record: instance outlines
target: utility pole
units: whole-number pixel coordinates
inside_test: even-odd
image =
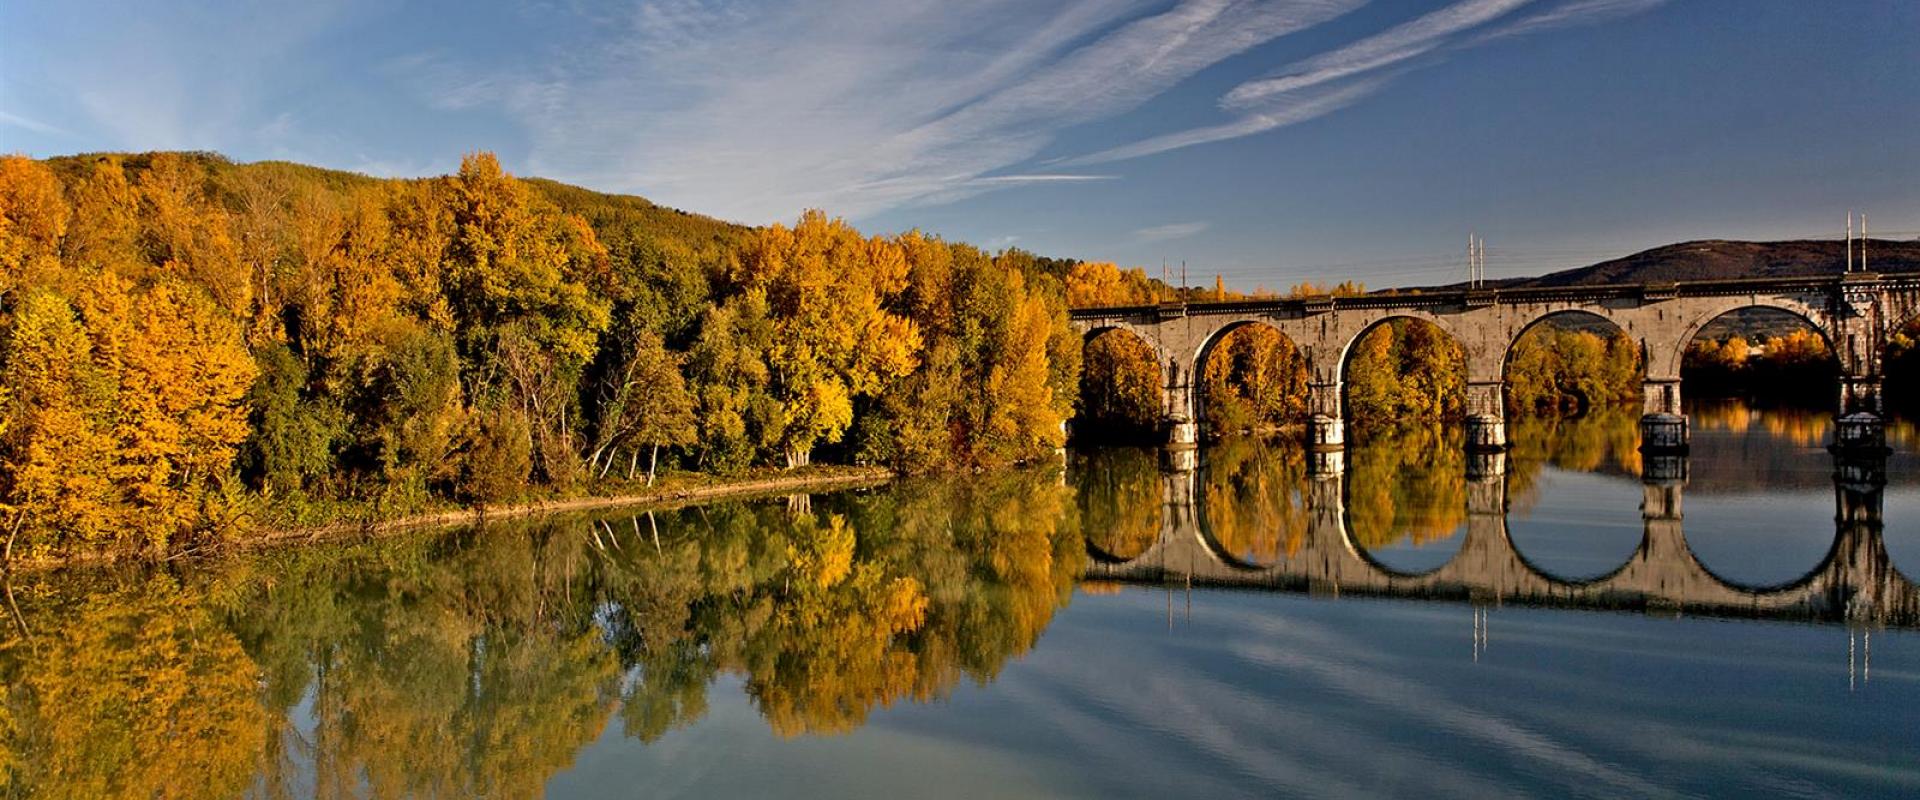
[[[1477,287],[1477,269],[1475,257],[1475,236],[1471,233],[1469,235],[1467,254],[1469,273],[1468,288],[1473,288]]]
[[[1845,258],[1845,272],[1850,273],[1853,271],[1853,213],[1849,211],[1847,215],[1846,223]]]
[[[1469,288],[1480,288],[1484,279],[1484,240],[1470,233],[1468,250]]]
[[[1868,243],[1868,234],[1867,230],[1868,226],[1867,214],[1862,211],[1861,218],[1860,261],[1860,270],[1863,272],[1869,272],[1867,251]]]

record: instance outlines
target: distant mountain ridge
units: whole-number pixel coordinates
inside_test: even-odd
[[[1548,287],[1605,284],[1628,284],[1747,278],[1837,275],[1846,270],[1845,241],[1821,240],[1797,240],[1770,242],[1700,240],[1663,246],[1593,265],[1550,273],[1539,277],[1501,279],[1492,283],[1503,288]],[[1920,241],[1867,240],[1868,270],[1879,273],[1920,272]]]

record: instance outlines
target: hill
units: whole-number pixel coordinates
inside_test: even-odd
[[[1527,278],[1508,279],[1496,282],[1501,287],[1545,287],[1619,283],[1659,283],[1680,281],[1841,274],[1846,266],[1844,241],[1808,240],[1761,242],[1702,240],[1664,246],[1588,266]],[[1920,272],[1920,241],[1874,240],[1867,241],[1868,267],[1879,273]]]
[[[564,211],[583,217],[619,256],[622,248],[675,248],[692,255],[710,257],[743,241],[753,228],[654,203],[640,196],[604,193],[543,178],[521,178],[524,182]],[[310,188],[332,195],[404,179],[381,179],[357,173],[283,161],[236,162],[218,153],[199,151],[174,153],[199,170],[218,197],[232,206],[244,205],[242,184],[268,182],[282,192]],[[78,183],[100,158],[117,159],[131,179],[147,171],[158,152],[140,153],[88,153],[47,158],[43,160],[68,187]]]

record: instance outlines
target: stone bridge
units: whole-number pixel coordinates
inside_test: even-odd
[[[1684,351],[1697,333],[1718,316],[1744,308],[1767,307],[1797,315],[1822,334],[1839,361],[1841,377],[1836,396],[1836,445],[1871,450],[1883,448],[1880,362],[1889,337],[1920,312],[1920,276],[1852,273],[1822,276],[1539,288],[1415,290],[1350,296],[1080,309],[1071,312],[1072,323],[1088,339],[1115,328],[1130,332],[1153,348],[1161,367],[1165,427],[1170,445],[1191,445],[1199,437],[1196,377],[1210,350],[1229,331],[1250,323],[1271,326],[1290,340],[1305,358],[1308,372],[1309,443],[1319,449],[1338,449],[1345,443],[1343,373],[1353,344],[1373,327],[1398,317],[1425,320],[1451,335],[1465,351],[1469,445],[1484,449],[1504,448],[1504,390],[1509,352],[1522,333],[1552,316],[1579,313],[1608,320],[1641,346],[1644,366],[1643,447],[1684,450],[1688,432],[1681,411],[1681,367]]]
[[[1682,505],[1685,456],[1649,457],[1642,509],[1644,531],[1641,545],[1626,562],[1607,575],[1587,580],[1562,579],[1535,567],[1514,547],[1507,532],[1505,454],[1494,452],[1470,457],[1465,540],[1447,564],[1425,574],[1408,574],[1383,566],[1356,543],[1345,515],[1345,478],[1341,472],[1319,471],[1308,494],[1308,531],[1301,549],[1272,565],[1247,564],[1221,549],[1208,532],[1198,470],[1176,458],[1161,474],[1163,510],[1158,538],[1143,554],[1125,560],[1089,547],[1087,579],[1248,587],[1331,595],[1348,594],[1493,603],[1648,611],[1702,615],[1839,621],[1920,628],[1920,589],[1896,570],[1880,538],[1884,458],[1835,456],[1835,539],[1827,556],[1800,579],[1772,587],[1743,586],[1718,578],[1696,559],[1684,539]]]

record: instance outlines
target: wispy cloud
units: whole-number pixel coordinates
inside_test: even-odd
[[[1136,158],[1196,145],[1242,137],[1310,120],[1345,107],[1371,93],[1386,81],[1377,79],[1355,82],[1334,90],[1283,98],[1269,104],[1264,109],[1223,124],[1195,128],[1153,137],[1063,161],[1059,166],[1084,166]]]
[[[1487,32],[1472,42],[1470,46],[1495,39],[1542,32],[1581,25],[1598,23],[1646,12],[1664,4],[1670,0],[1576,0],[1560,6],[1543,10],[1512,21]]]
[[[1016,174],[981,177],[972,179],[969,184],[982,186],[1058,183],[1073,183],[1112,180],[1119,177],[1115,175],[1077,174],[1043,174]]]
[[[427,95],[466,109],[489,103],[507,109],[531,134],[531,167],[544,174],[646,193],[661,200],[755,223],[784,218],[812,205],[852,216],[907,205],[948,201],[1005,186],[1103,178],[1019,170],[1068,128],[1126,113],[1211,65],[1280,37],[1318,24],[1360,6],[1365,0],[1180,0],[1168,8],[1146,0],[1080,0],[1049,11],[1024,0],[971,2],[835,0],[746,11],[736,2],[641,2],[618,38],[531,78],[440,61],[408,65]]]
[[[1221,98],[1220,106],[1239,115],[1230,121],[1163,134],[1081,156],[1060,160],[1059,166],[1084,166],[1147,156],[1196,145],[1247,136],[1314,119],[1362,100],[1416,65],[1419,58],[1478,46],[1499,39],[1602,21],[1647,11],[1668,0],[1569,0],[1514,19],[1525,7],[1541,7],[1539,0],[1464,0],[1333,50],[1293,63],[1265,77],[1240,83]]]
[[[38,133],[56,135],[66,133],[58,127],[32,119],[2,111],[0,111],[0,125],[12,126],[21,128]]]
[[[1141,243],[1152,243],[1187,238],[1203,232],[1211,226],[1209,222],[1184,222],[1148,227],[1135,230],[1130,234],[1134,240]]]
[[[1221,103],[1228,108],[1248,108],[1267,98],[1386,68],[1431,51],[1451,35],[1497,18],[1528,4],[1534,0],[1469,0],[1439,10],[1323,55],[1295,64],[1277,76],[1242,83],[1227,94]]]

